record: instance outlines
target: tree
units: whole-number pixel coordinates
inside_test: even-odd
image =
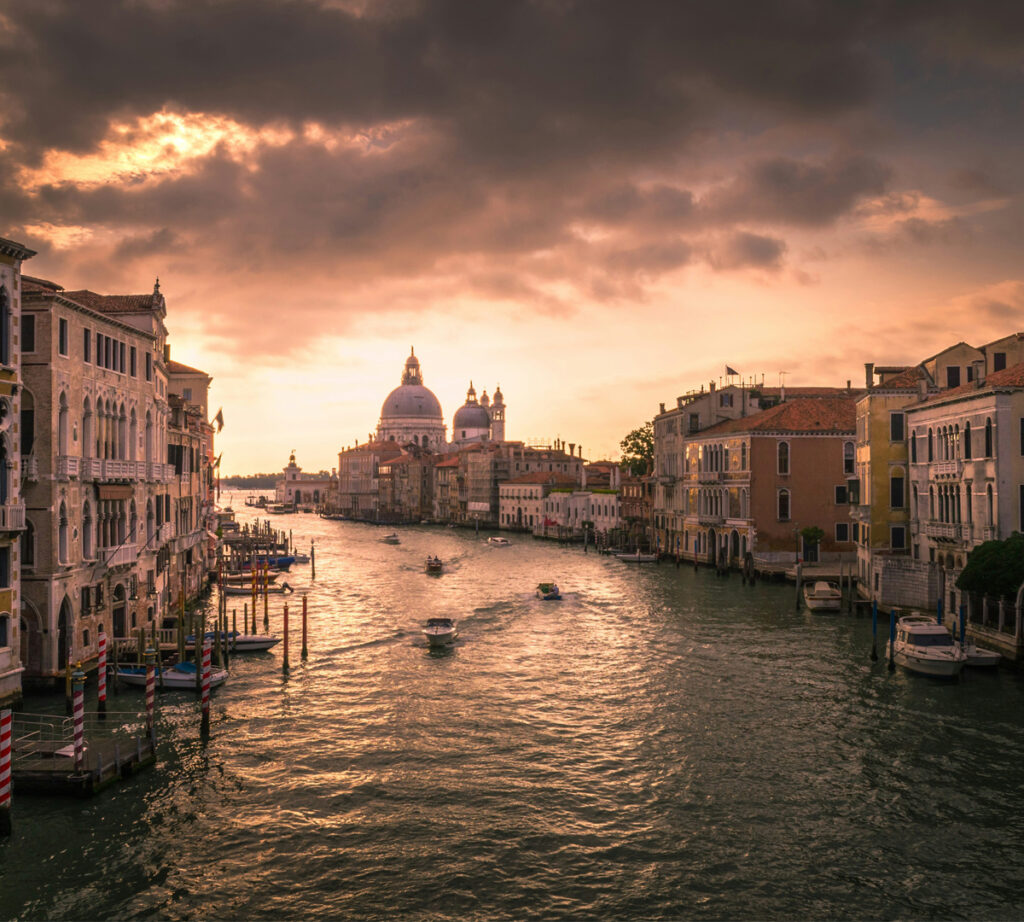
[[[641,475],[647,472],[653,460],[654,452],[654,438],[653,423],[649,421],[642,426],[628,433],[619,444],[623,454],[621,466],[627,468],[632,475]]]
[[[965,566],[955,584],[959,589],[999,597],[1014,597],[1024,580],[1024,535],[1015,531],[1010,537],[1003,541],[994,540],[985,542],[972,551]]]
[[[805,542],[808,547],[815,547],[819,545],[825,536],[825,532],[820,527],[814,526],[811,526],[801,529],[800,533]]]

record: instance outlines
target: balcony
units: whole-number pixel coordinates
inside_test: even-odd
[[[102,480],[126,480],[130,479],[130,473],[134,466],[134,462],[121,460],[107,459],[103,461]]]
[[[94,481],[102,479],[102,460],[93,458],[83,458],[81,466],[81,480],[87,480]]]
[[[108,568],[132,565],[138,560],[138,547],[134,544],[125,544],[117,548],[108,550],[102,549],[100,554]]]
[[[997,530],[995,526],[988,525],[990,526],[984,526],[981,530],[981,540],[984,541],[994,540],[997,536]]]
[[[25,505],[21,502],[12,502],[8,503],[0,504],[0,530],[5,531],[20,531],[25,529]]]
[[[39,470],[38,459],[35,457],[26,457],[22,456],[22,472],[24,480],[28,482],[37,482],[39,478]]]
[[[719,483],[722,479],[722,471],[699,471],[697,474],[698,481],[702,483]]]
[[[971,525],[959,523],[946,523],[935,521],[926,521],[922,523],[922,531],[927,537],[945,540],[968,540],[971,536]]]
[[[706,514],[702,513],[697,515],[698,524],[712,526],[719,526],[724,525],[725,521],[724,516],[719,515]]]
[[[57,478],[64,481],[78,477],[80,468],[80,458],[71,456],[57,456]]]
[[[158,544],[165,544],[174,538],[175,534],[175,530],[173,522],[167,522],[160,526],[157,541]]]
[[[929,467],[931,477],[945,477],[958,478],[962,475],[963,469],[963,460],[949,460],[940,462],[933,462]]]
[[[675,475],[663,474],[658,477],[658,483],[663,486],[667,485],[671,485],[675,483],[677,479]]]

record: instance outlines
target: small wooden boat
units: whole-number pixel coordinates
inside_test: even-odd
[[[537,585],[536,594],[539,599],[546,600],[557,600],[561,599],[559,588],[555,582],[543,582]]]
[[[493,536],[488,539],[488,543],[495,546],[508,546],[510,543],[508,539],[501,536]]]
[[[393,532],[381,538],[383,543],[391,544],[396,545],[400,544],[400,540],[398,534]]]
[[[251,595],[253,591],[251,584],[228,584],[223,587],[223,591],[224,595],[239,596]],[[281,594],[295,592],[286,581],[279,585],[270,584],[265,587],[266,594]],[[256,594],[261,594],[265,591],[263,586],[257,585],[256,590]]]
[[[444,646],[453,643],[457,636],[456,626],[454,621],[450,618],[444,617],[428,618],[427,625],[422,631],[431,647]]]
[[[809,611],[815,612],[819,611],[836,612],[840,610],[842,598],[841,590],[835,582],[819,580],[812,583],[805,584],[802,589],[804,601]]]
[[[180,662],[171,667],[161,669],[157,667],[157,683],[165,688],[189,690],[196,690],[197,684],[195,664],[190,662]],[[122,665],[117,668],[116,673],[118,679],[128,685],[145,687],[147,679],[147,667],[143,665]],[[216,687],[224,683],[228,677],[228,670],[212,668],[210,675],[210,688]],[[162,670],[162,681],[159,675]]]
[[[973,641],[968,641],[962,646],[967,658],[964,665],[975,667],[990,667],[997,666],[1001,660],[1001,656],[998,652],[976,646]]]
[[[425,569],[426,573],[431,574],[440,574],[443,570],[443,564],[439,557],[434,556],[426,558]]]

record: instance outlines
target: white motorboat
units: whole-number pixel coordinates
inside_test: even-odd
[[[963,650],[967,658],[965,664],[966,666],[981,667],[990,667],[997,666],[1001,660],[1001,656],[998,652],[979,647],[972,641],[967,641],[963,646]]]
[[[195,663],[181,662],[172,667],[161,669],[158,666],[156,679],[158,687],[174,689],[195,690],[197,686]],[[119,666],[116,673],[118,679],[128,685],[145,687],[147,679],[147,666]],[[212,668],[210,674],[210,687],[214,688],[224,683],[228,677],[228,670]],[[159,674],[162,670],[162,682]]]
[[[622,552],[615,555],[618,559],[628,562],[645,563],[657,562],[657,554],[641,553],[638,548],[635,552]]]
[[[508,539],[501,536],[493,536],[488,539],[488,543],[492,545],[499,546],[508,546],[510,543]]]
[[[442,617],[428,619],[426,627],[421,631],[431,647],[444,646],[453,643],[457,635],[455,622],[450,618]]]
[[[947,629],[927,616],[912,615],[901,617],[897,623],[896,634],[893,650],[894,661],[908,670],[926,675],[940,677],[952,677],[958,675],[967,660],[967,656]]]
[[[812,583],[804,584],[802,592],[806,607],[811,611],[840,611],[842,597],[841,590],[835,582],[819,580]]]
[[[235,653],[255,652],[268,650],[279,643],[281,639],[274,635],[248,634],[237,634],[231,638],[231,651]]]
[[[384,536],[381,540],[385,543],[396,545],[400,543],[400,539],[397,533],[393,532],[389,534]]]

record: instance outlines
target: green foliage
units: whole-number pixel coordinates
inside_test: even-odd
[[[649,421],[642,426],[628,433],[619,444],[623,454],[621,466],[628,469],[630,473],[636,476],[645,474],[653,461],[654,453],[654,436],[653,423]]]
[[[994,596],[1014,597],[1024,580],[1024,535],[1015,531],[1006,541],[987,541],[972,551],[967,562],[956,583],[958,589]]]
[[[805,542],[808,546],[815,546],[819,545],[825,536],[825,532],[820,528],[816,526],[811,526],[801,529],[800,533]]]
[[[252,490],[269,489],[274,489],[278,480],[282,478],[282,473],[262,473],[253,475],[233,476],[222,479],[222,489],[229,489]]]

